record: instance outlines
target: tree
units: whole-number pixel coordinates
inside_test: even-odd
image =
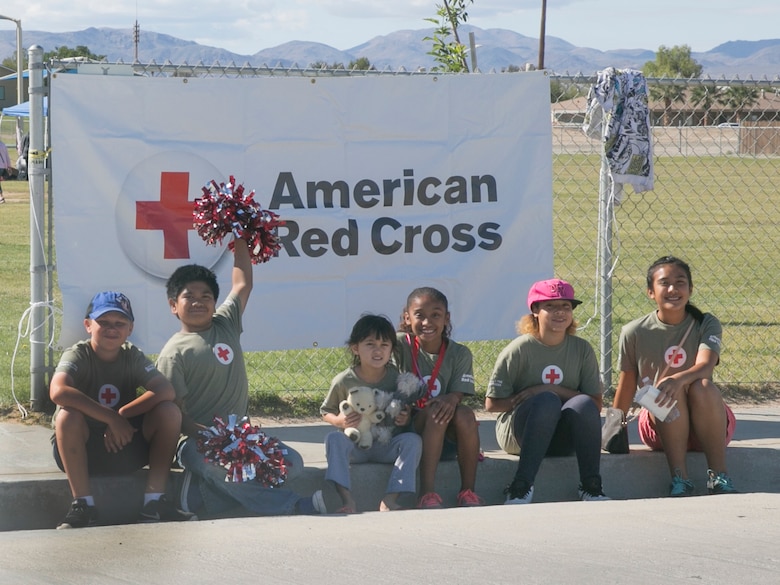
[[[693,107],[697,108],[701,107],[703,110],[702,125],[708,126],[710,121],[709,116],[710,111],[717,100],[718,89],[716,88],[702,85],[698,85],[690,92],[690,101]]]
[[[348,67],[349,70],[355,70],[366,71],[376,69],[370,63],[369,59],[365,57],[360,57],[356,60],[350,61]]]
[[[101,55],[93,54],[87,46],[81,45],[74,48],[70,48],[66,46],[56,47],[53,51],[45,52],[43,55],[43,61],[45,62],[52,59],[55,60],[78,57],[84,57],[91,60],[98,61],[104,60],[107,56]]]
[[[334,62],[329,64],[325,61],[316,61],[309,64],[309,69],[333,69],[331,70],[340,69],[345,69],[344,64],[339,62]]]
[[[15,50],[11,56],[6,58],[2,60],[2,66],[3,66],[11,70],[16,71],[17,65],[17,53]],[[22,68],[25,69],[27,68],[27,58],[26,54],[23,54],[22,59]]]
[[[432,41],[432,50],[428,52],[440,66],[433,67],[431,71],[459,72],[469,72],[466,58],[468,51],[467,47],[461,43],[458,30],[459,26],[467,21],[468,17],[466,10],[466,5],[474,2],[474,0],[443,0],[443,4],[436,5],[438,18],[425,18],[426,21],[434,23],[436,27],[432,37],[424,37],[423,41]],[[451,34],[455,41],[447,40]]]
[[[730,86],[722,88],[718,95],[717,101],[724,107],[734,111],[736,122],[741,122],[743,115],[741,110],[749,109],[757,103],[759,96],[759,92],[757,88],[753,87],[748,87],[744,86]]]
[[[646,77],[679,79],[683,78],[687,79],[701,76],[704,67],[691,57],[691,48],[686,45],[676,46],[669,48],[661,45],[656,53],[655,61],[647,61],[641,69]],[[651,87],[650,98],[664,102],[663,124],[669,126],[671,109],[674,102],[685,102],[685,89],[683,85],[672,84]]]
[[[568,84],[564,85],[560,80],[550,80],[550,93],[551,103],[555,103],[570,100],[583,95],[587,95],[587,90],[576,84]]]

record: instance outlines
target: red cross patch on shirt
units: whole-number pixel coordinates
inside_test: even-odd
[[[428,399],[435,397],[440,395],[441,391],[441,383],[437,377],[435,380],[433,389],[430,392]],[[427,375],[423,377],[423,381],[426,388],[428,387],[431,376]]]
[[[664,361],[671,368],[680,368],[687,360],[687,354],[684,348],[677,346],[670,346],[665,352],[664,357]]]
[[[219,363],[223,365],[228,365],[233,362],[234,356],[234,352],[230,346],[223,343],[219,343],[214,346],[213,351]]]
[[[542,375],[542,382],[545,384],[553,384],[558,385],[562,383],[563,377],[563,373],[561,369],[556,365],[551,365],[544,368]]]
[[[100,387],[98,394],[98,400],[101,405],[111,408],[118,404],[120,397],[120,393],[117,387],[111,384],[106,384]]]

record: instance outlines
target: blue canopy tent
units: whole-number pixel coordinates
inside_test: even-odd
[[[18,156],[16,161],[17,177],[21,179],[27,179],[27,160],[29,144],[29,135],[23,134],[20,125],[20,118],[30,118],[30,101],[15,105],[3,108],[0,117],[0,122],[2,122],[2,118],[6,116],[17,118],[16,140],[16,144]],[[43,113],[44,117],[48,118],[48,99],[45,95],[43,98]]]
[[[2,109],[2,116],[21,117],[29,117],[30,113],[30,102],[28,101],[16,105],[7,107]],[[48,116],[48,96],[43,96],[43,112],[44,116]]]

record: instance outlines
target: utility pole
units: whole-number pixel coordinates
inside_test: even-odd
[[[538,70],[544,70],[545,39],[546,33],[546,0],[542,0],[541,25],[540,35],[539,42],[539,47]]]
[[[139,62],[138,53],[138,48],[140,37],[140,29],[137,19],[133,28],[134,53],[134,62]]]

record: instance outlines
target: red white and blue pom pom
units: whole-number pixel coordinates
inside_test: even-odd
[[[286,451],[276,438],[267,436],[256,426],[252,426],[247,416],[237,422],[237,415],[230,414],[227,422],[216,416],[212,427],[201,432],[198,441],[198,451],[204,455],[206,460],[226,468],[226,481],[240,482],[256,480],[266,487],[280,487],[287,479],[287,465],[284,458]]]
[[[246,240],[249,248],[251,260],[253,264],[266,262],[277,253],[281,246],[278,234],[278,227],[284,225],[277,214],[263,209],[254,199],[254,189],[245,195],[244,185],[236,185],[235,178],[231,175],[228,183],[218,183],[213,180],[202,188],[203,196],[195,200],[193,212],[193,223],[198,233],[207,244],[216,245],[229,235]],[[232,240],[228,246],[232,250],[234,246]]]

